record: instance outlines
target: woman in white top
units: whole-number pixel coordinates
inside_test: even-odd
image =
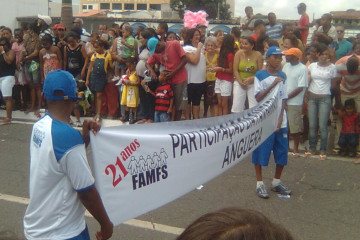
[[[315,154],[316,148],[316,141],[318,125],[319,125],[320,135],[320,160],[326,160],[326,151],[328,134],[327,125],[331,108],[331,94],[330,90],[333,79],[336,77],[337,73],[335,65],[330,62],[330,53],[327,46],[324,44],[320,44],[318,52],[318,62],[311,63],[308,68],[310,73],[310,84],[308,90],[309,94],[308,101],[309,131],[309,151],[304,154],[307,155],[311,155]]]
[[[185,115],[186,119],[191,119],[190,115],[192,111],[193,119],[199,119],[200,108],[200,104],[201,98],[205,91],[206,85],[206,60],[203,51],[203,45],[200,41],[201,35],[199,29],[189,29],[187,32],[187,39],[183,48],[186,53],[187,61],[186,68],[188,76],[188,85],[187,89],[188,93],[188,108]]]

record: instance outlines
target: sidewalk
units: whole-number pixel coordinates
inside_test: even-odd
[[[331,126],[329,126],[328,151],[327,160],[333,160],[349,162],[354,162],[357,158],[343,157],[339,156],[332,153],[334,134],[335,129]],[[26,114],[22,111],[13,111],[12,116],[13,114],[13,123],[18,124],[16,123],[21,123],[25,122],[29,124],[33,123],[33,122],[37,121],[38,117],[32,112]],[[102,127],[108,127],[115,126],[128,125],[128,123],[123,123],[119,120],[102,119]],[[308,146],[308,140],[304,143],[300,144],[299,148],[300,156],[296,158],[300,159],[304,158],[303,156]],[[306,158],[312,159],[316,161],[320,161],[318,154],[313,156],[309,156]],[[0,110],[0,119],[5,118],[6,114],[5,110]],[[91,117],[80,117],[82,123],[85,119],[89,119]],[[41,116],[45,115],[45,110],[41,109]],[[289,145],[291,149],[293,146],[293,142],[291,139]],[[75,117],[71,116],[72,121],[75,122]],[[289,157],[293,157],[289,151]],[[76,128],[79,129],[81,128]]]
[[[12,112],[12,122],[14,123],[18,123],[25,122],[30,124],[35,122],[46,113],[44,109],[40,109],[40,116],[37,116],[33,113],[35,112],[25,113],[22,111],[17,110]],[[108,127],[115,126],[126,125],[129,123],[123,123],[119,120],[102,119],[102,127]],[[0,110],[0,119],[2,119],[6,117],[6,111],[4,110]],[[91,119],[91,117],[81,117],[80,119],[82,123],[85,119]],[[75,116],[71,116],[71,119],[74,123],[76,120]]]

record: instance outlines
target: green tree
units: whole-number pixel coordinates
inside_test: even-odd
[[[225,1],[221,1],[223,2],[219,3],[219,19],[222,20],[227,20],[231,19],[231,12],[229,11],[230,7],[230,6],[228,3],[227,5]]]
[[[231,15],[228,10],[229,10],[229,6],[225,4],[225,0],[171,0],[170,5],[173,10],[178,12],[180,17],[182,18],[185,10],[196,11],[203,10],[209,15],[208,18],[211,19],[228,19],[232,16]],[[218,18],[218,17],[218,12],[220,16],[220,18]]]
[[[61,22],[65,24],[68,31],[71,29],[73,20],[72,2],[72,0],[62,0],[61,15]]]

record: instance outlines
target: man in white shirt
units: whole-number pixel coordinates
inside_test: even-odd
[[[251,6],[247,6],[245,9],[246,17],[242,23],[241,27],[242,31],[241,36],[243,37],[247,37],[253,34],[254,29],[255,19],[253,13],[253,9]]]
[[[284,66],[282,70],[287,76],[287,91],[288,95],[287,106],[287,114],[290,131],[290,135],[292,135],[294,141],[294,145],[293,149],[292,156],[299,157],[299,153],[298,148],[302,131],[302,109],[303,101],[306,89],[308,86],[308,74],[306,66],[300,62],[302,55],[301,49],[296,48],[291,48],[284,52],[287,62]]]
[[[85,120],[83,126],[83,134],[69,126],[70,115],[73,109],[74,101],[78,100],[75,81],[72,75],[65,71],[57,70],[48,74],[44,83],[43,92],[48,105],[48,113],[34,124],[31,137],[30,150],[30,176],[29,189],[30,201],[24,217],[24,233],[27,240],[43,239],[91,239],[84,219],[85,207],[101,225],[101,230],[95,234],[97,239],[107,239],[111,237],[113,230],[113,226],[107,214],[94,184],[94,180],[87,161],[85,147],[90,143],[89,131],[96,133],[101,127],[93,120]]]

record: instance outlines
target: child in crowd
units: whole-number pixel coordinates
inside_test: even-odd
[[[86,54],[87,54],[90,59],[91,57],[95,52],[94,45],[97,39],[98,40],[99,38],[99,34],[97,33],[92,33],[90,36],[90,41],[85,44],[85,46]]]
[[[232,90],[232,85],[234,80],[233,77],[233,71],[234,49],[234,45],[235,45],[233,37],[230,35],[226,35],[223,39],[219,55],[217,67],[212,68],[212,71],[216,72],[215,93],[217,94],[218,106],[218,114],[219,116],[223,115],[227,115],[229,111],[229,104],[231,96]]]
[[[48,34],[45,34],[42,38],[42,44],[43,48],[40,50],[39,55],[40,63],[41,75],[42,83],[46,77],[48,73],[58,69],[62,69],[62,58],[61,53],[59,48],[55,46],[53,46],[52,40],[52,36]]]
[[[107,74],[108,68],[113,68],[112,59],[110,54],[107,50],[108,46],[108,42],[100,39],[96,41],[94,45],[95,51],[91,58],[91,62],[89,68],[86,81],[86,84],[95,95],[95,99],[96,113],[95,120],[100,122],[101,117],[102,95],[104,91],[107,81]]]
[[[170,73],[164,70],[160,74],[158,79],[160,84],[156,89],[155,93],[148,87],[147,86],[146,91],[152,94],[155,98],[155,107],[154,122],[166,122],[170,121],[171,117],[171,113],[173,106],[173,97],[174,95],[172,90],[170,84],[167,83],[166,79],[166,75]]]
[[[138,86],[140,85],[140,81],[139,77],[136,72],[136,59],[133,57],[129,57],[131,58],[128,58],[126,63],[127,69],[126,74],[129,79],[129,82],[123,82],[124,87],[123,89],[121,101],[121,105],[126,105],[126,115],[129,114],[129,124],[133,124],[136,122],[137,118],[137,108],[139,104],[139,91]]]
[[[342,119],[342,126],[340,136],[338,142],[339,147],[340,145],[340,150],[339,155],[344,156],[348,155],[350,157],[356,157],[356,153],[359,140],[359,116],[356,110],[355,103],[354,99],[347,99],[344,105],[344,109],[339,109],[338,112],[339,117]]]
[[[273,89],[279,84],[278,95],[279,106],[281,108],[276,129],[274,133],[269,136],[258,148],[253,151],[252,158],[252,162],[255,166],[257,182],[256,191],[258,196],[265,199],[270,198],[262,178],[262,166],[268,166],[271,152],[273,151],[273,153],[276,165],[275,174],[272,184],[272,191],[279,192],[282,194],[291,194],[291,190],[287,187],[283,185],[280,179],[284,166],[287,165],[288,155],[287,119],[285,108],[286,106],[287,95],[286,76],[284,72],[278,70],[281,65],[282,57],[282,52],[280,48],[274,46],[269,48],[266,54],[266,62],[267,60],[266,70],[260,70],[255,74],[254,85],[255,90],[254,91],[255,97],[258,102],[262,101],[269,93]]]
[[[219,56],[216,52],[216,50],[217,42],[215,37],[208,37],[205,42],[205,46],[206,52],[205,51],[206,65],[206,90],[204,96],[204,118],[208,117],[207,116],[208,109],[210,106],[210,112],[212,117],[217,116],[218,114],[217,97],[215,91],[215,89],[216,73],[210,70],[217,65],[218,57]]]
[[[72,124],[75,125],[77,127],[82,127],[82,124],[80,118],[82,116],[86,116],[87,112],[87,110],[90,106],[86,92],[89,91],[86,86],[85,84],[81,83],[78,82],[77,85],[78,94],[76,95],[80,98],[82,98],[82,100],[78,100],[74,105],[73,112],[74,117],[75,115],[76,121],[76,122]]]
[[[121,75],[125,74],[126,66],[127,59],[131,57],[131,56],[135,56],[135,50],[137,47],[135,43],[135,40],[132,35],[132,27],[128,25],[124,25],[123,29],[122,30],[122,37],[119,36],[114,42],[113,47],[113,51],[112,55],[113,59],[117,62],[115,70],[115,76],[112,81],[118,81],[120,78],[120,73]]]
[[[165,42],[166,40],[166,35],[168,31],[168,27],[167,23],[163,22],[160,22],[156,30],[157,35],[159,35],[159,37],[160,41]]]

